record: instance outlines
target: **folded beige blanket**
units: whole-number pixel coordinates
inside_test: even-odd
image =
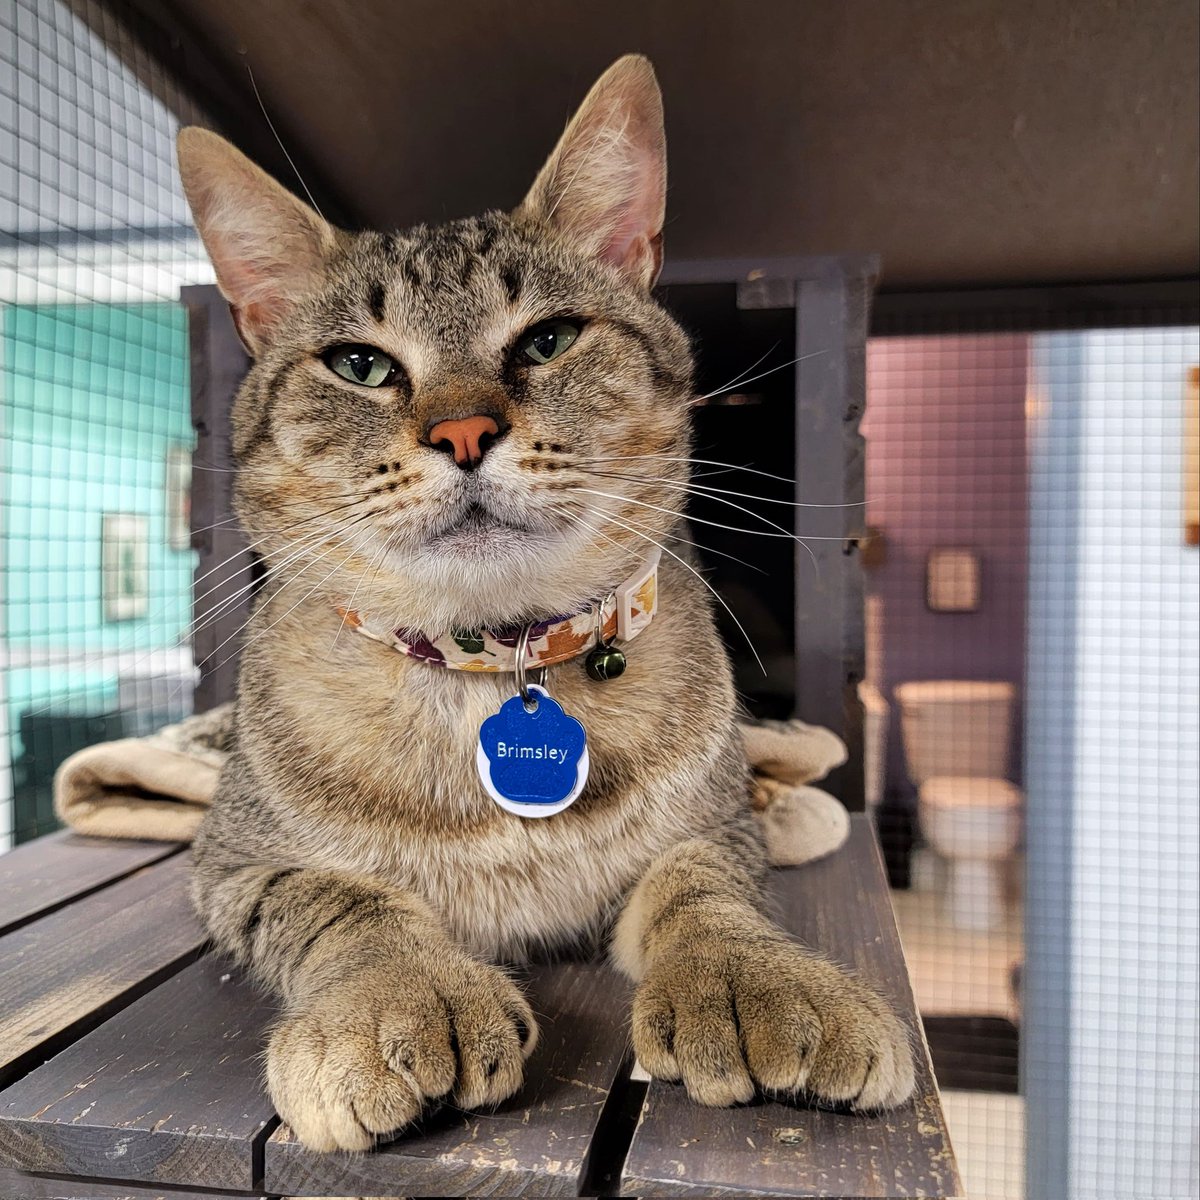
[[[55,777],[55,805],[60,819],[79,832],[94,836],[190,842],[211,800],[233,737],[234,705],[230,703],[193,716],[146,737],[122,739],[85,748],[64,761]],[[810,785],[847,760],[846,747],[830,730],[796,721],[745,722],[742,727],[748,757],[754,771],[753,808],[762,823],[770,856],[775,865],[797,865],[829,854],[844,842],[849,826],[847,811],[834,797]]]

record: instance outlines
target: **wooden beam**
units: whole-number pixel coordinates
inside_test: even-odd
[[[863,526],[865,491],[865,445],[858,428],[865,406],[865,358],[867,323],[873,273],[865,262],[857,273],[847,273],[836,259],[819,275],[796,281],[796,430],[795,434],[796,534],[810,532],[814,513],[827,513],[824,539],[807,542],[808,552],[796,554],[796,716],[831,729],[846,741],[850,759],[820,784],[855,812],[864,809],[863,718],[856,687],[865,675],[864,582],[857,533]],[[832,503],[846,507],[822,508]]]
[[[6,1084],[173,974],[198,954],[205,940],[187,896],[191,854],[179,854],[145,868],[106,889],[0,937],[0,1086]]]
[[[21,1172],[0,1167],[0,1195],[15,1200],[256,1200],[278,1200],[256,1192],[237,1192],[205,1190],[201,1192],[108,1179],[74,1178]]]
[[[395,1141],[370,1154],[318,1154],[302,1148],[285,1125],[266,1144],[264,1187],[289,1195],[572,1196],[579,1194],[596,1128],[615,1080],[623,1081],[628,1072],[628,986],[606,967],[574,964],[534,969],[527,990],[541,1023],[540,1043],[527,1065],[524,1087],[513,1097],[493,1110],[467,1113],[449,1106],[433,1113]]]
[[[239,641],[238,634],[250,616],[257,565],[240,525],[233,518],[234,463],[230,417],[234,397],[251,363],[239,339],[226,303],[215,285],[200,285],[181,288],[181,299],[187,308],[189,324],[191,411],[197,442],[193,455],[191,545],[199,554],[193,590],[193,652],[200,674],[194,697],[195,711],[205,711],[236,697]]]

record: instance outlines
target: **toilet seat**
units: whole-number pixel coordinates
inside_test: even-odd
[[[1007,780],[985,777],[959,776],[939,776],[927,780],[920,786],[918,794],[920,803],[933,808],[1016,808],[1022,805],[1022,791]]]

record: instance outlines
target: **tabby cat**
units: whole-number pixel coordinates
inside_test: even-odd
[[[661,97],[650,63],[629,55],[600,78],[518,209],[394,234],[336,230],[215,134],[191,127],[179,135],[180,170],[190,205],[253,364],[233,408],[237,515],[270,568],[244,639],[236,746],[195,846],[194,901],[213,939],[283,1001],[266,1053],[266,1078],[276,1110],[310,1148],[359,1150],[401,1129],[440,1096],[468,1109],[502,1100],[517,1089],[538,1031],[529,1003],[500,966],[549,951],[607,946],[615,963],[636,981],[631,1039],[644,1068],[710,1106],[747,1101],[757,1089],[807,1092],[865,1110],[902,1104],[914,1086],[907,1031],[879,995],[775,929],[761,909],[764,852],[751,817],[730,667],[681,536],[693,371],[687,337],[649,293],[661,266],[666,177]],[[356,631],[360,610],[429,641],[455,630],[504,631],[589,610],[638,570],[649,544],[661,547],[656,615],[627,649],[627,671],[596,683],[578,655],[547,669],[546,689],[586,727],[591,776],[574,806],[542,820],[504,812],[482,788],[474,757],[481,724],[515,693],[513,673],[446,669]]]

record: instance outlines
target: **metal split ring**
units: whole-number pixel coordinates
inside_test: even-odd
[[[531,672],[527,671],[526,661],[530,637],[533,625],[523,627],[518,637],[515,649],[515,671],[518,690],[526,711],[533,712],[537,707],[537,701],[528,688],[529,676],[533,675],[533,682],[539,686],[544,686],[546,667],[535,667]]]
[[[608,597],[598,602],[595,607],[595,647],[599,650],[610,645],[611,641],[605,638],[603,612],[605,604],[611,599],[616,600],[616,593],[611,593]]]

